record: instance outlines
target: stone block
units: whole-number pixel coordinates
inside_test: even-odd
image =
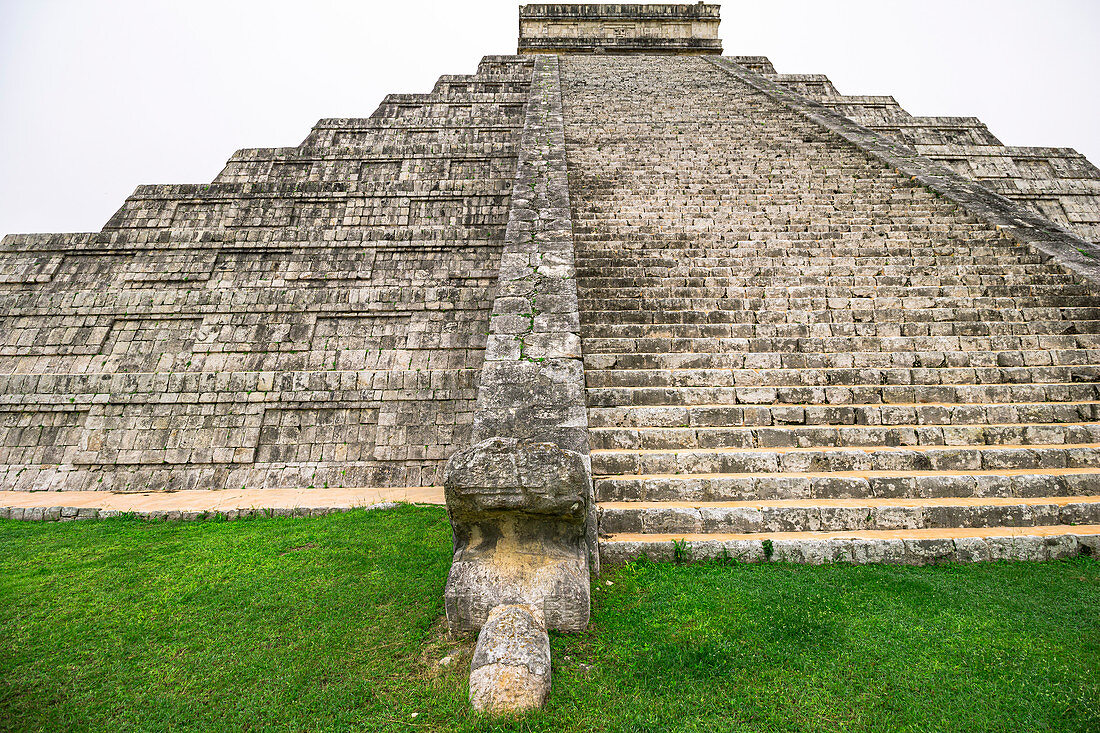
[[[480,632],[471,663],[470,686],[470,700],[475,711],[494,714],[523,712],[541,707],[550,691],[551,683],[551,667],[549,637],[539,610],[521,605],[502,605],[492,608]]]

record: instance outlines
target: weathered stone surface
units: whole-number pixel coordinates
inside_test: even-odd
[[[239,150],[211,185],[140,186],[99,233],[7,236],[0,245],[0,488],[30,490],[162,491],[438,485],[446,458],[470,442],[483,352],[503,242],[533,61],[515,56],[486,56],[473,76],[443,76],[430,94],[389,95],[370,118],[320,120],[300,147]]]
[[[496,347],[487,354],[482,372],[472,436],[474,443],[494,436],[548,442],[587,456],[589,448],[580,344],[580,322],[576,283],[558,60],[552,56],[536,57],[524,125],[518,144],[518,154],[497,287],[489,323],[490,339]],[[503,346],[510,338],[513,346]]]
[[[522,442],[516,439],[492,438],[455,454],[448,462],[444,486],[449,510],[454,521],[474,520],[501,512],[516,512],[532,515],[543,515],[583,524],[586,517],[589,487],[584,457],[573,451],[561,449],[552,444]]]
[[[549,638],[540,612],[525,605],[502,605],[493,608],[480,632],[471,663],[470,686],[470,700],[475,711],[498,714],[520,712],[538,708],[543,705],[551,687],[551,666]]]
[[[535,59],[500,266],[497,294],[488,326],[493,347],[486,352],[473,428],[474,446],[452,456],[445,472],[445,492],[454,531],[455,557],[444,593],[449,622],[456,630],[482,627],[491,609],[502,604],[525,604],[541,613],[549,629],[581,631],[587,624],[589,611],[589,571],[597,569],[596,526],[590,476],[589,447],[571,223],[558,64],[557,57],[542,56]],[[505,347],[510,338],[517,347]]]
[[[722,49],[718,34],[720,5],[699,3],[693,4],[537,4],[520,6],[519,53],[633,53],[720,54]]]
[[[445,590],[447,617],[453,629],[478,629],[493,607],[504,604],[525,604],[541,612],[549,629],[580,630],[586,626],[589,612],[588,565],[586,539],[590,488],[586,463],[582,455],[545,443],[528,443],[515,439],[491,438],[453,456],[447,466],[444,483],[454,534],[455,556]]]
[[[1096,380],[1100,348],[1094,325],[1100,250],[1009,200],[938,165],[874,124],[858,124],[852,116],[881,102],[805,96],[820,79],[776,77],[765,60],[640,56],[564,55],[561,62],[594,485],[601,504],[602,557],[627,557],[635,550],[672,560],[676,540],[692,546],[692,558],[708,557],[727,542],[759,542],[775,560],[798,562],[902,562],[915,564],[1007,556],[1036,559],[1077,551],[1065,538],[1083,524],[1100,533],[1096,493],[1067,504],[1066,495],[1086,496],[1100,458]],[[940,118],[901,124],[891,116],[890,129],[970,136],[972,146],[997,144],[977,121]],[[1039,540],[1021,540],[1021,527],[1043,531]]]
[[[1004,197],[1093,243],[1100,242],[1100,171],[1081,154],[1070,148],[1022,147],[1003,145],[979,119],[964,117],[916,117],[904,110],[892,96],[841,95],[826,76],[818,74],[777,74],[767,58],[738,56],[730,60],[797,94],[807,97],[829,111],[845,117],[867,129]]]

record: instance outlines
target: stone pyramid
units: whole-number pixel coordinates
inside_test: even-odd
[[[548,443],[579,458],[580,491],[533,483],[502,488],[486,480],[464,499],[458,478],[450,495],[458,561],[476,562],[488,528],[509,512],[552,524],[576,571],[638,555],[906,562],[1052,557],[1096,550],[1100,526],[1100,250],[1100,171],[1072,149],[1005,147],[976,118],[912,117],[890,97],[841,96],[823,75],[778,75],[765,57],[721,56],[717,5],[529,5],[521,8],[519,55],[485,57],[474,76],[442,76],[431,93],[390,95],[368,119],[321,119],[299,147],[239,150],[210,184],[140,186],[99,233],[7,235],[0,248],[0,473],[4,490],[138,492],[237,489],[440,486],[451,454],[489,439]],[[477,624],[497,601],[455,586],[450,596]],[[528,475],[513,460],[513,483]]]

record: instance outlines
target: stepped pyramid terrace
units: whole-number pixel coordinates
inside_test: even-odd
[[[765,57],[723,55],[717,5],[522,5],[518,54],[485,56],[473,74],[442,75],[430,93],[393,93],[367,118],[320,119],[298,147],[240,149],[209,184],[140,185],[98,233],[7,235],[0,246],[0,464],[5,518],[58,519],[108,516],[125,510],[174,518],[255,513],[320,514],[365,501],[446,501],[454,530],[455,554],[445,598],[451,628],[482,631],[470,684],[479,709],[540,705],[550,684],[546,629],[581,630],[588,624],[591,573],[636,557],[874,563],[1048,559],[1100,551],[1100,170],[1071,148],[1007,147],[975,117],[914,117],[891,97],[843,95],[821,74],[779,74]]]

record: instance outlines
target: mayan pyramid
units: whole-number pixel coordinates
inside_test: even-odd
[[[976,118],[911,116],[892,97],[842,96],[824,76],[778,74],[766,57],[722,56],[716,5],[530,5],[522,7],[518,55],[485,56],[474,75],[442,75],[430,93],[389,95],[369,118],[320,120],[297,147],[239,150],[210,184],[140,185],[99,233],[6,235],[0,248],[0,471],[3,490],[135,492],[241,489],[440,486],[451,454],[492,437],[546,442],[581,456],[582,484],[575,503],[546,501],[543,514],[562,514],[592,564],[648,554],[669,559],[689,545],[696,558],[734,551],[750,559],[890,561],[1053,557],[1094,548],[1100,529],[1100,266],[1100,171],[1071,148],[1006,147]],[[468,511],[527,511],[520,500]],[[479,541],[456,526],[456,548]]]

